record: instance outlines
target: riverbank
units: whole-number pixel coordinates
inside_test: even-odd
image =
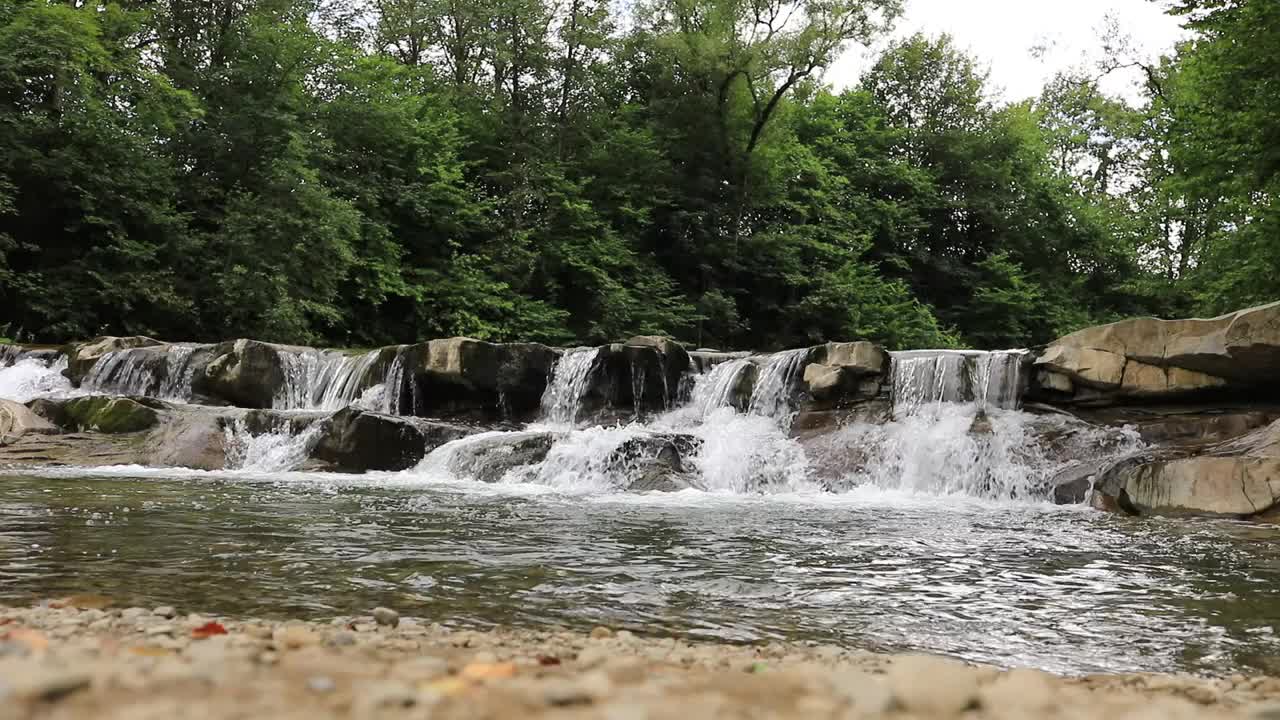
[[[0,718],[284,718],[607,718],[611,720],[658,718],[905,718],[920,717],[1011,718],[1271,718],[1280,716],[1280,678],[1211,679],[1164,675],[1101,675],[1067,678],[1025,669],[1002,671],[934,657],[878,654],[829,646],[782,644],[740,646],[653,639],[600,627],[588,634],[500,629],[484,632],[454,630],[385,610],[323,622],[275,622],[190,614],[170,608],[109,608],[107,599],[82,595],[30,608],[0,607]]]

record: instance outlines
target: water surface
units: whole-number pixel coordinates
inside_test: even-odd
[[[23,602],[72,593],[103,593],[125,604],[167,605],[219,613],[318,618],[365,611],[379,604],[455,625],[589,628],[600,623],[650,634],[741,642],[807,640],[878,649],[930,651],[1005,665],[1027,665],[1071,673],[1106,671],[1276,672],[1280,646],[1272,630],[1280,616],[1280,533],[1270,527],[1228,522],[1137,520],[1072,508],[908,494],[867,488],[840,495],[736,495],[687,492],[669,496],[565,495],[530,486],[501,487],[408,481],[403,475],[340,476],[207,474],[125,469],[86,475],[0,475],[0,601]]]

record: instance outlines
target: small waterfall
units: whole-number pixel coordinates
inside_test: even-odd
[[[68,368],[68,357],[60,355],[53,363],[49,364],[36,357],[19,357],[11,364],[0,368],[0,398],[21,403],[25,403],[41,397],[54,397],[72,394],[74,391],[69,380],[61,373]]]
[[[300,432],[295,432],[288,422],[270,432],[253,435],[243,419],[237,419],[225,428],[225,443],[228,469],[256,472],[282,472],[295,469],[308,459],[323,429],[324,421],[315,421]]]
[[[543,420],[551,424],[564,425],[571,425],[575,423],[581,410],[582,401],[589,389],[589,381],[600,353],[598,348],[577,348],[565,352],[556,362],[541,400]]]
[[[384,385],[382,413],[396,415],[416,415],[415,403],[416,399],[416,378],[407,368],[404,358],[404,351],[402,347],[396,354],[387,372]],[[406,388],[408,384],[409,399],[407,406],[403,398]]]
[[[926,350],[892,353],[892,379],[895,414],[901,416],[913,414],[924,408],[945,403],[975,403],[982,408],[1013,409],[1020,403],[1022,361],[1027,353],[1019,350],[993,352],[967,351]]]
[[[638,420],[642,418],[644,414],[644,406],[643,401],[645,390],[646,370],[644,366],[636,363],[633,359],[631,363],[631,380],[633,403],[633,409],[634,417]]]
[[[737,359],[715,365],[708,373],[696,377],[689,404],[697,409],[699,416],[706,417],[717,409],[734,406],[737,392],[743,379],[743,375],[753,366],[749,359]]]
[[[192,362],[196,351],[207,346],[185,343],[176,343],[168,346],[135,348],[112,351],[105,354],[96,362],[81,383],[81,388],[90,393],[129,396],[143,396],[182,402],[190,401],[192,394],[192,385],[198,363]]]
[[[336,411],[355,403],[365,391],[377,383],[378,378],[372,374],[381,354],[380,349],[356,356],[330,351],[286,351],[279,351],[283,382],[273,399],[273,408],[284,410],[321,410]]]
[[[761,369],[753,391],[748,414],[770,417],[781,426],[789,427],[792,413],[792,397],[809,354],[809,348],[781,352],[770,356]]]
[[[0,368],[8,367],[17,363],[25,354],[25,349],[18,345],[0,344]]]

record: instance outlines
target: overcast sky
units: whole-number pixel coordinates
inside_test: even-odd
[[[950,33],[960,45],[990,65],[992,83],[1003,90],[998,96],[1016,101],[1039,93],[1040,88],[1059,71],[1096,60],[1100,53],[1100,34],[1110,15],[1150,59],[1171,48],[1183,35],[1178,19],[1163,13],[1164,2],[1145,0],[907,0],[905,17],[899,19],[893,37],[906,37],[920,31],[931,35]],[[855,82],[876,53],[856,46],[827,72],[827,80],[840,88]],[[1133,75],[1112,79],[1105,88],[1110,92],[1131,95]],[[1041,59],[1033,57],[1032,48],[1039,46],[1051,48]]]

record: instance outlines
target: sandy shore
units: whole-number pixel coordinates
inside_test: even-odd
[[[85,595],[32,608],[0,607],[0,720],[42,718],[198,719],[203,718],[599,718],[609,720],[696,720],[702,718],[1188,718],[1280,718],[1280,679],[1238,677],[1215,680],[1163,675],[1060,677],[1030,670],[1000,671],[927,656],[884,655],[824,646],[778,644],[750,647],[643,638],[601,627],[588,634],[507,630],[461,632],[386,611],[325,622],[274,622],[179,613],[171,608],[109,608],[103,599]]]

